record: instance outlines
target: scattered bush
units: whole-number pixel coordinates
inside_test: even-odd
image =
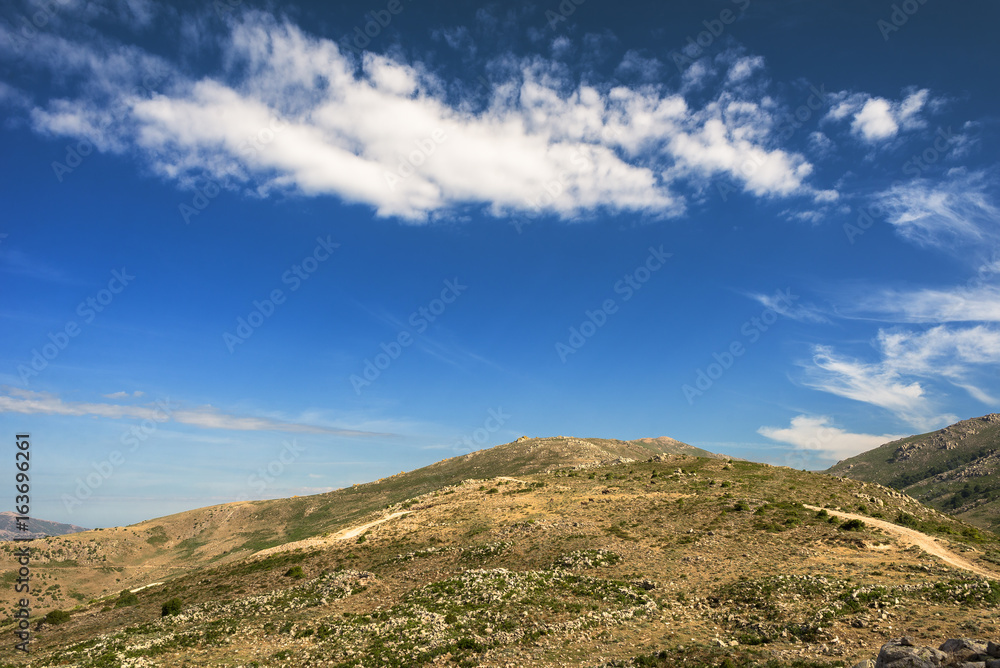
[[[183,606],[182,601],[175,596],[163,604],[161,611],[161,616],[164,617],[180,614]]]
[[[301,579],[305,577],[305,574],[301,566],[295,565],[290,568],[285,572],[285,576],[297,579]]]
[[[70,619],[71,615],[69,612],[60,610],[52,610],[46,614],[43,620],[46,623],[56,625],[64,623]]]
[[[845,531],[859,531],[864,530],[866,526],[864,522],[858,519],[851,519],[846,521],[840,525],[839,529]]]
[[[138,596],[134,593],[126,589],[121,592],[113,607],[120,608],[138,604],[139,600]]]

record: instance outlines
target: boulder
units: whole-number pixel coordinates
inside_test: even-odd
[[[987,657],[987,646],[966,638],[946,640],[939,648],[941,651],[951,655],[953,663],[984,661]]]
[[[948,655],[942,651],[928,647],[918,647],[911,645],[904,645],[901,640],[893,640],[883,645],[875,663],[875,668],[938,668],[945,665]]]

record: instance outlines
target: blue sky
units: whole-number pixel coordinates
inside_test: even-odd
[[[664,435],[736,457],[816,469],[894,438],[995,411],[1000,387],[1000,262],[997,220],[997,5],[989,2],[727,2],[464,4],[393,0],[364,3],[181,3],[18,0],[0,12],[3,219],[0,223],[0,431],[33,435],[34,515],[87,526],[111,526],[225,501],[316,493],[380,477],[523,436],[570,435],[627,439]]]

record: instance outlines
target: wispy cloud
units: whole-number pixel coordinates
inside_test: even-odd
[[[716,59],[722,71],[711,82],[717,88],[706,104],[693,108],[681,93],[659,85],[582,84],[569,79],[557,62],[504,55],[488,106],[476,111],[465,98],[454,102],[443,91],[456,89],[421,64],[367,52],[358,64],[329,40],[314,37],[263,12],[245,11],[220,38],[223,70],[195,80],[179,67],[130,45],[46,35],[25,46],[28,64],[78,76],[84,85],[32,108],[31,120],[38,133],[87,138],[101,151],[133,152],[163,177],[187,184],[204,174],[226,184],[263,194],[280,189],[311,195],[328,194],[374,206],[379,215],[421,220],[464,205],[481,206],[496,215],[525,211],[571,218],[604,210],[639,212],[654,216],[679,216],[685,209],[684,183],[724,176],[759,197],[815,196],[806,180],[814,168],[801,154],[779,147],[774,131],[780,110],[770,96],[763,103],[753,78],[762,77],[763,59],[749,55]],[[156,14],[148,3],[133,2],[122,22],[145,28]],[[155,73],[155,90],[136,93],[136,82]],[[634,53],[623,66],[636,67]]]
[[[981,253],[968,253],[969,246],[994,249],[1000,239],[997,229],[997,221],[1000,217],[1000,210],[994,203],[991,195],[995,182],[983,171],[968,171],[958,168],[949,171],[946,178],[938,180],[919,179],[895,185],[874,198],[888,213],[887,218],[901,236],[917,244],[967,256],[976,256]]]
[[[983,325],[966,328],[951,328],[945,324],[920,332],[897,330],[880,330],[874,345],[879,356],[877,361],[868,362],[837,353],[829,346],[814,346],[812,362],[806,365],[805,384],[812,388],[884,408],[909,424],[927,431],[956,420],[953,414],[937,413],[927,391],[929,383],[944,382],[962,389],[984,404],[995,404],[997,400],[989,386],[995,386],[996,369],[1000,368],[1000,331]]]
[[[135,391],[130,394],[130,393],[123,391],[120,391],[109,394],[102,395],[103,397],[111,399],[117,399],[136,398],[144,396],[144,392],[140,391]]]
[[[797,299],[781,298],[780,294],[770,294],[752,293],[747,296],[784,317],[802,322],[821,323],[828,323],[829,319],[821,309],[811,304],[796,304]]]
[[[884,290],[871,295],[859,297],[845,314],[857,314],[865,314],[883,321],[914,323],[980,322],[1000,322],[1000,287],[992,285],[973,285],[939,289],[927,288],[916,290]]]
[[[887,434],[877,435],[873,434],[851,433],[831,425],[832,421],[829,416],[814,416],[800,415],[793,418],[788,427],[776,427],[762,426],[756,431],[767,438],[792,445],[799,449],[811,451],[840,460],[856,455],[888,442],[902,438],[907,435]]]
[[[152,420],[159,423],[174,422],[209,429],[244,431],[269,431],[324,434],[343,436],[387,436],[388,434],[337,428],[257,417],[229,414],[209,405],[191,409],[172,405],[169,401],[139,405],[129,405],[109,403],[68,402],[51,393],[39,392],[4,386],[0,395],[0,413],[9,413],[99,417],[113,419],[129,419]]]

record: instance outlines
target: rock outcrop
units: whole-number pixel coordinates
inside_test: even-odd
[[[869,660],[856,664],[853,668],[942,668],[949,667],[972,668],[1000,668],[1000,644],[992,641],[985,644],[965,638],[947,640],[937,648],[918,645],[911,637],[904,637],[884,644],[875,660]]]

